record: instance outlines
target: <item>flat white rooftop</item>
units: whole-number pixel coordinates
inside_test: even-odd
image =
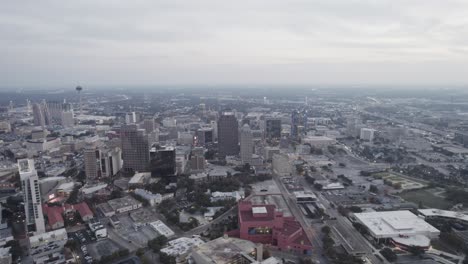
[[[252,207],[252,213],[255,214],[266,214],[267,212],[267,211],[266,207]]]
[[[378,238],[389,238],[398,237],[401,235],[405,235],[409,236],[414,235],[425,235],[431,238],[436,236],[440,233],[438,229],[435,228],[416,215],[408,211],[387,211],[381,212],[358,213],[354,214],[356,220],[368,228],[373,237]]]
[[[392,238],[393,241],[399,244],[408,246],[425,247],[429,247],[430,245],[430,239],[427,237],[423,235],[416,235],[412,236],[400,236]]]
[[[442,217],[457,219],[459,220],[466,221],[468,222],[468,215],[464,214],[460,212],[444,210],[436,209],[419,209],[418,212],[427,217],[435,216]]]
[[[150,222],[150,226],[154,228],[160,235],[165,235],[163,236],[169,237],[173,236],[175,233],[166,225],[161,221],[159,220],[156,221],[151,223]]]

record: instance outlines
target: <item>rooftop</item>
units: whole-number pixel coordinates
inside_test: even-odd
[[[108,201],[109,206],[114,210],[120,209],[120,208],[132,205],[136,205],[136,204],[140,203],[140,202],[132,197],[128,196],[125,196],[125,197],[113,199]]]
[[[163,236],[169,237],[173,236],[175,233],[165,224],[162,221],[158,220],[157,221],[150,223],[150,226],[154,228],[160,235],[165,235]]]
[[[437,235],[441,232],[410,211],[386,211],[384,212],[380,212],[358,213],[354,214],[355,218],[369,229],[372,235],[379,238],[397,237],[400,235],[411,235],[424,234],[432,236],[433,235]]]
[[[460,212],[444,210],[436,209],[419,209],[418,212],[427,217],[436,216],[440,217],[444,217],[456,219],[468,222],[468,215],[464,214]]]
[[[196,258],[202,259],[207,263],[230,263],[230,261],[241,253],[249,254],[255,251],[256,245],[252,242],[236,238],[226,237],[220,237],[199,246],[192,251],[196,254]]]
[[[266,207],[252,207],[252,213],[255,214],[266,214],[267,212],[267,211]]]
[[[169,241],[169,246],[165,248],[162,249],[161,252],[165,253],[172,256],[179,256],[187,254],[193,247],[201,245],[205,243],[204,241],[197,237],[191,238],[182,237],[171,241]]]

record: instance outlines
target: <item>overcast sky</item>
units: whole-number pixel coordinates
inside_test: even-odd
[[[364,84],[406,85],[425,84],[447,85],[468,84],[468,0],[340,0],[305,1],[249,0],[185,0],[141,0],[17,1],[2,1],[0,9],[0,87],[73,87],[78,83],[84,86],[120,85],[201,84],[307,84],[314,85],[335,84],[339,85]]]

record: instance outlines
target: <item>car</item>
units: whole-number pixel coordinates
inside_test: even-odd
[[[263,192],[267,192],[269,190],[265,189],[262,189],[259,191]]]

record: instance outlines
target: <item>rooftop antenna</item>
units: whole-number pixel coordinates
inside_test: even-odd
[[[82,102],[81,91],[84,89],[80,86],[78,86],[75,88],[78,93],[79,97],[79,108],[80,110],[79,115],[82,115]]]

